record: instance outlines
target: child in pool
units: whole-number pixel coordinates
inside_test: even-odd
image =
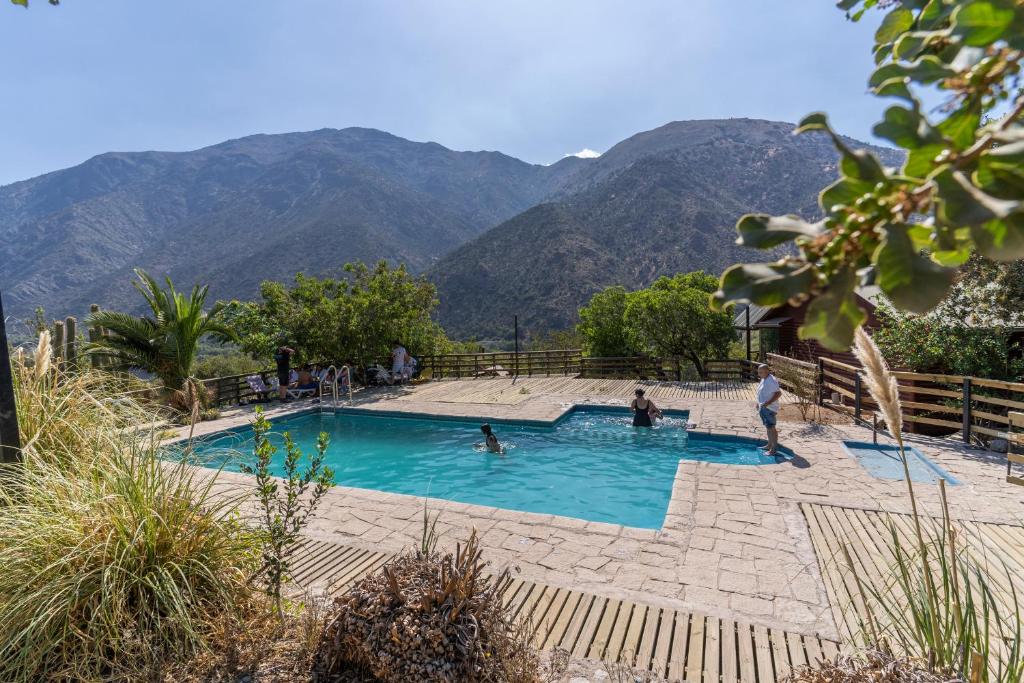
[[[485,437],[485,445],[488,451],[500,454],[504,452],[502,447],[489,424],[485,423],[480,427]]]

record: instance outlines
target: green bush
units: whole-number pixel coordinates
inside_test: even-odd
[[[200,471],[159,459],[154,436],[122,428],[147,412],[127,398],[103,391],[104,378],[87,371],[69,379],[46,367],[47,347],[32,368],[17,358],[14,363],[24,463],[6,466],[0,489],[0,626],[0,680],[11,682],[49,680],[151,680],[167,663],[184,661],[208,648],[213,638],[254,603],[247,581],[258,560],[250,533],[236,521],[235,501],[212,492],[216,477],[195,474]]]
[[[253,359],[251,355],[241,352],[235,351],[226,353],[213,354],[203,357],[196,361],[193,367],[193,375],[200,379],[204,379],[249,374],[257,374],[271,367],[270,361]]]

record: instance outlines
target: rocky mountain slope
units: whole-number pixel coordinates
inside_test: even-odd
[[[435,143],[416,143],[372,129],[353,128],[278,135],[257,135],[186,153],[105,153],[80,165],[0,188],[0,284],[8,311],[22,315],[40,304],[56,315],[82,312],[92,301],[111,307],[134,305],[138,299],[129,285],[133,266],[168,275],[183,286],[193,282],[209,283],[214,297],[252,296],[263,278],[290,279],[297,270],[318,274],[337,272],[346,261],[388,258],[420,271],[448,251],[490,227],[530,207],[549,193],[551,180],[569,166],[548,167],[528,164],[498,152],[455,152]]]
[[[51,316],[82,315],[93,301],[107,308],[137,308],[140,299],[129,285],[133,266],[171,277],[181,287],[208,282],[213,298],[252,297],[263,279],[290,280],[297,271],[320,275],[338,273],[345,261],[388,259],[427,274],[440,287],[440,321],[455,337],[508,337],[513,314],[529,332],[566,328],[575,322],[577,309],[596,290],[614,283],[639,288],[663,274],[700,268],[716,273],[735,261],[769,258],[764,252],[748,253],[733,244],[735,219],[747,210],[815,215],[817,191],[836,176],[837,154],[824,136],[791,136],[792,124],[744,119],[675,122],[628,138],[597,158],[567,158],[550,166],[529,164],[497,152],[456,152],[435,143],[416,143],[377,130],[356,128],[246,137],[190,152],[107,153],[67,169],[0,188],[0,284],[7,312],[24,317],[41,304]],[[887,164],[899,163],[896,151],[879,150]]]
[[[532,333],[567,328],[577,322],[577,311],[598,289],[618,283],[633,289],[648,285],[660,275],[700,269],[716,274],[735,262],[771,259],[774,254],[735,246],[734,224],[745,212],[796,213],[809,218],[817,214],[816,193],[837,176],[837,154],[824,135],[792,136],[792,124],[736,119],[730,120],[677,122],[628,138],[597,159],[589,160],[557,178],[557,187],[546,201],[510,219],[449,253],[427,273],[440,288],[440,322],[457,337],[508,338],[514,315],[519,315],[520,328]],[[887,164],[899,164],[900,156],[892,150],[878,149]]]

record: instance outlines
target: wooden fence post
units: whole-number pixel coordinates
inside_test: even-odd
[[[816,358],[817,364],[817,384],[816,388],[817,398],[817,405],[821,406],[824,402],[823,397],[824,391],[824,365],[822,357]]]
[[[855,375],[854,388],[855,392],[854,401],[854,406],[855,420],[859,421],[861,419],[862,403],[862,382],[861,375],[858,371]],[[890,431],[894,426],[888,425]]]
[[[21,461],[21,444],[13,384],[13,378],[2,305],[0,300],[0,463],[17,463]]]
[[[969,444],[971,439],[971,422],[972,418],[971,411],[971,390],[972,392],[971,379],[969,376],[964,376],[963,381],[962,434],[963,441]]]

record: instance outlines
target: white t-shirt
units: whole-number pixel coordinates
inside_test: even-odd
[[[403,369],[405,365],[405,358],[407,354],[406,349],[402,346],[397,346],[392,352],[392,372],[396,373],[400,373]]]
[[[774,375],[769,374],[766,378],[762,379],[758,385],[756,394],[758,405],[764,405],[776,392],[781,390],[779,382]],[[780,407],[778,400],[764,407],[773,412],[778,412]]]

